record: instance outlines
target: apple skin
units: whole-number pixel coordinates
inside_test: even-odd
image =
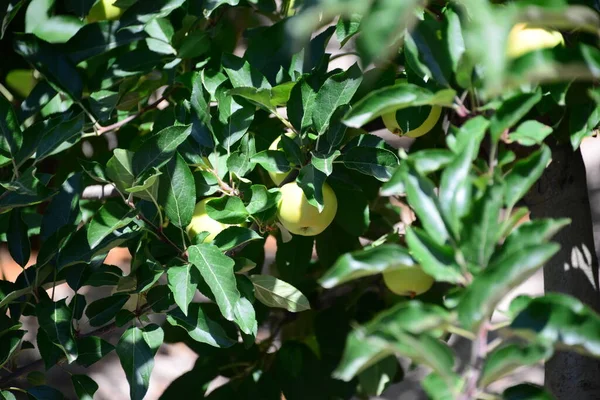
[[[8,87],[21,97],[24,98],[28,97],[31,92],[34,88],[36,84],[36,80],[34,76],[34,71],[30,69],[15,69],[7,73],[6,79],[6,83]]]
[[[107,20],[116,20],[123,14],[124,10],[120,8],[113,5],[116,0],[100,0],[91,8],[87,18],[88,23],[90,23]]]
[[[397,135],[415,138],[425,135],[434,128],[440,118],[443,109],[439,106],[435,105],[433,106],[424,106],[420,107],[416,110],[412,108],[403,109],[383,115],[382,117],[384,124],[389,131]],[[414,124],[420,124],[415,128],[413,130],[410,126],[411,119]],[[423,119],[416,115],[420,113],[422,117],[425,112],[427,116]],[[401,125],[401,124],[409,127],[407,131]]]
[[[425,273],[420,266],[416,265],[417,266],[403,266],[397,269],[390,270],[383,273],[383,278],[385,283],[389,290],[399,295],[413,297],[421,294],[429,290],[434,283],[434,279]]]
[[[285,179],[289,174],[291,172],[284,172],[282,173],[267,171],[271,179],[276,186],[279,186]],[[280,141],[281,141],[281,136],[278,136],[271,144],[268,149],[271,150],[278,150],[278,146]],[[293,138],[295,137],[295,134],[291,133],[286,133],[286,136]]]
[[[507,56],[510,58],[517,58],[527,53],[540,49],[554,48],[559,45],[564,45],[564,39],[561,33],[557,31],[538,28],[528,28],[526,24],[519,23],[515,25],[509,33],[507,47]]]
[[[323,192],[324,208],[320,214],[318,209],[309,203],[301,188],[294,182],[290,182],[281,187],[281,199],[278,205],[277,216],[280,222],[287,230],[296,235],[309,236],[314,236],[319,234],[325,230],[332,222],[337,212],[337,198],[332,188],[326,183],[323,184]]]
[[[211,242],[219,233],[230,226],[230,225],[222,223],[211,218],[206,211],[206,203],[211,200],[216,199],[216,197],[210,197],[202,200],[196,204],[192,220],[188,226],[187,229],[188,236],[192,239],[197,235],[205,231],[210,233],[203,241],[203,243]]]

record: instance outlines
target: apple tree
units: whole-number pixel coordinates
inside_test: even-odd
[[[160,398],[259,399],[352,399],[379,395],[416,369],[425,371],[419,385],[430,399],[598,399],[600,328],[597,267],[579,145],[600,123],[599,5],[597,1],[375,0],[5,0],[0,6],[0,237],[14,261],[24,269],[14,282],[0,279],[0,396],[6,400],[25,395],[34,399],[93,398],[100,386],[83,371],[115,351],[128,381],[132,400],[146,398],[157,352],[163,343],[183,342],[199,356],[194,368],[173,381]],[[547,295],[515,297],[507,308],[498,309],[503,298],[546,264]],[[516,368],[547,362],[546,388],[521,380]],[[563,275],[575,249],[585,254],[591,264],[576,277]],[[107,254],[118,247],[131,253],[131,263],[124,269],[107,263]],[[51,368],[65,371],[59,383],[43,377]],[[466,357],[453,346],[458,338],[471,344]],[[23,363],[24,351],[39,352],[37,361]],[[207,394],[208,385],[220,376],[226,383]],[[39,324],[38,334],[25,336],[32,324]],[[496,383],[508,374],[514,377],[510,385]]]

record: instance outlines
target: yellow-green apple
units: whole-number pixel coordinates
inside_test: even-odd
[[[403,266],[396,269],[392,269],[384,272],[383,277],[385,283],[389,290],[399,295],[415,297],[415,296],[423,293],[430,289],[434,282],[434,279],[429,275],[425,273],[419,265],[413,266]]]
[[[321,212],[314,206],[309,203],[301,187],[295,182],[290,182],[280,188],[281,197],[278,207],[277,216],[281,224],[291,233],[304,236],[314,236],[324,231],[332,223],[337,211],[337,198],[332,188],[325,182],[322,189],[324,206]]]
[[[529,52],[540,49],[553,48],[559,45],[564,45],[564,39],[561,33],[555,30],[550,30],[539,28],[528,27],[526,24],[520,23],[514,26],[509,33],[507,45],[507,56],[510,58],[517,58]]]

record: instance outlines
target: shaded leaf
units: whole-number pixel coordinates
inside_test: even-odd
[[[390,244],[384,244],[379,246],[368,249],[342,255],[330,269],[319,279],[319,283],[324,287],[328,289],[355,279],[376,274],[380,274],[387,270],[391,270],[396,267],[403,266],[413,266],[417,264],[409,254],[407,250],[399,246]]]
[[[172,325],[181,327],[187,331],[191,338],[199,342],[208,344],[215,347],[227,348],[234,345],[236,341],[228,337],[222,326],[208,317],[203,309],[203,305],[196,303],[192,303],[189,306],[187,317],[180,309],[175,309],[168,312],[167,317],[168,322]]]
[[[310,305],[307,298],[297,289],[288,283],[268,275],[251,275],[250,278],[255,288],[255,295],[258,300],[269,307],[283,308],[291,312],[300,312],[310,309]]]

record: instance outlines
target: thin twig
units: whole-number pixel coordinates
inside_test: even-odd
[[[119,129],[126,124],[142,115],[146,112],[155,108],[157,108],[160,103],[166,100],[173,90],[173,88],[168,88],[158,100],[140,109],[137,113],[127,117],[125,119],[104,127],[97,124],[95,126],[95,135],[99,136],[108,132],[115,131]]]

